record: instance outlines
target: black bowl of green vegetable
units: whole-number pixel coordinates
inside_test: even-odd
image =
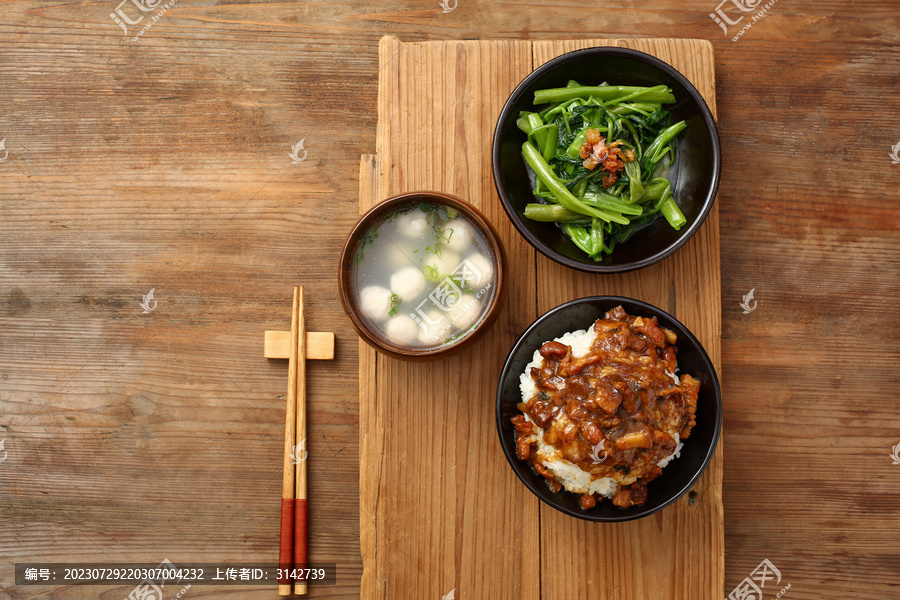
[[[494,133],[492,159],[495,184],[505,210],[515,227],[537,250],[558,263],[584,271],[600,273],[622,272],[642,268],[663,260],[687,242],[702,225],[715,200],[721,170],[721,154],[715,119],[697,89],[672,66],[648,54],[626,48],[596,47],[563,54],[538,68],[516,87],[503,108]]]

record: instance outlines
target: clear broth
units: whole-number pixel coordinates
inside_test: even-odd
[[[398,347],[428,350],[456,344],[475,331],[484,319],[496,291],[496,261],[490,246],[479,227],[464,215],[451,207],[430,203],[417,203],[388,215],[366,232],[355,249],[352,280],[359,310],[369,327],[387,342]]]

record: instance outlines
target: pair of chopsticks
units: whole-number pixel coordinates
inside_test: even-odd
[[[307,531],[308,513],[307,495],[306,444],[306,338],[304,315],[304,292],[302,287],[294,287],[291,332],[291,342],[285,427],[285,448],[283,468],[283,485],[279,558],[279,569],[293,570],[308,567]],[[290,577],[279,578],[278,594],[284,597],[293,593],[304,596],[307,592],[307,583],[302,580],[294,580]]]

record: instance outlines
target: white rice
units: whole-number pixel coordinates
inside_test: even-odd
[[[676,442],[676,447],[673,453],[669,456],[661,460],[657,463],[661,468],[665,468],[669,463],[671,461],[675,459],[680,457],[680,452],[683,446],[683,442],[681,442],[679,434],[677,432],[672,434]]]
[[[617,481],[609,476],[592,480],[592,475],[564,458],[554,446],[544,443],[543,432],[539,430],[535,437],[538,448],[536,454],[537,460],[553,473],[558,481],[570,492],[583,494],[588,493],[596,493],[608,498],[613,496],[618,486]]]
[[[554,474],[557,480],[567,491],[580,494],[595,493],[607,498],[612,498],[620,484],[627,485],[637,480],[636,476],[623,477],[620,482],[611,477],[592,479],[592,474],[564,458],[559,450],[544,441],[542,430],[535,426],[536,433],[528,438],[537,443],[536,458],[541,464]],[[596,332],[592,328],[567,333],[553,340],[571,347],[573,356],[579,359],[587,354],[596,338]],[[530,374],[532,368],[540,368],[544,359],[536,349],[531,360],[520,376],[520,390],[523,402],[528,402],[537,392],[536,384]],[[672,460],[679,457],[683,445],[677,432],[672,434],[677,444],[673,454],[661,460],[657,464],[664,469]],[[677,385],[680,381],[676,375],[669,373]],[[564,412],[556,418],[566,418]],[[525,420],[532,421],[526,413]]]
[[[673,381],[676,386],[680,386],[681,384],[679,377],[676,374],[666,371],[666,374],[670,376],[673,380]]]

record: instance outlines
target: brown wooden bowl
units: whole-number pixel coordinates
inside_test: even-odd
[[[419,191],[405,193],[385,200],[367,212],[354,227],[348,236],[341,254],[339,270],[339,289],[342,305],[353,327],[363,340],[382,354],[402,360],[421,361],[435,360],[458,352],[471,345],[481,337],[495,321],[505,302],[507,289],[505,274],[505,254],[497,233],[481,212],[466,202],[452,195],[431,191]],[[493,293],[481,318],[475,324],[473,330],[452,344],[423,348],[397,345],[387,340],[375,331],[360,311],[352,282],[354,275],[354,261],[361,239],[376,225],[393,213],[421,203],[426,203],[453,208],[466,218],[482,235],[493,255]]]

